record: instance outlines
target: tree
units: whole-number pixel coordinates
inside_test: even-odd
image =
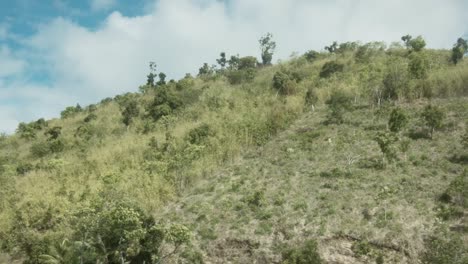
[[[399,108],[396,108],[392,110],[388,123],[388,124],[390,131],[394,132],[398,132],[400,131],[407,125],[408,121],[407,115],[405,114],[403,110]]]
[[[432,139],[433,138],[433,134],[435,130],[441,128],[443,123],[444,116],[445,116],[443,111],[439,108],[437,106],[427,105],[424,109],[421,115],[426,125],[429,129],[430,138]]]
[[[198,76],[208,75],[212,74],[212,71],[209,65],[207,64],[209,63],[204,63],[202,67],[198,69],[200,70],[199,71]]]
[[[319,74],[320,77],[323,78],[327,78],[338,72],[342,72],[344,68],[344,65],[340,63],[334,61],[330,61],[326,63],[325,63],[322,68]]]
[[[462,60],[464,55],[467,53],[468,49],[468,45],[467,40],[463,39],[464,38],[459,38],[452,48],[452,54],[451,59],[454,64],[456,64]]]
[[[136,101],[132,100],[127,103],[122,112],[123,119],[122,120],[124,124],[128,127],[132,123],[133,119],[139,115],[139,109]]]
[[[276,46],[276,42],[272,40],[273,36],[271,33],[267,33],[266,35],[260,38],[259,42],[261,51],[262,63],[264,66],[269,65],[271,65],[273,54],[275,50]]]
[[[427,72],[429,67],[429,62],[427,58],[427,55],[423,52],[419,52],[415,53],[412,53],[409,58],[410,60],[408,65],[408,69],[413,78],[418,79],[423,79],[427,76]]]
[[[383,155],[382,158],[382,162],[384,163],[386,158],[388,162],[390,162],[396,158],[396,152],[395,147],[392,145],[399,140],[398,139],[395,134],[386,132],[379,132],[374,138],[374,139],[378,144],[381,151]]]
[[[158,78],[159,76],[159,81],[157,82],[157,86],[161,86],[166,84],[166,74],[162,72],[160,74],[159,72]]]
[[[326,102],[327,105],[329,105],[330,112],[328,116],[328,123],[335,123],[339,124],[344,122],[344,118],[343,118],[345,111],[351,109],[352,103],[352,97],[348,94],[343,91],[339,90],[335,90],[330,97]]]
[[[155,62],[150,62],[149,65],[150,69],[150,73],[147,76],[147,84],[145,84],[151,87],[154,87],[155,83],[154,83],[156,75],[156,66],[157,66]]]
[[[239,59],[240,61],[239,55],[235,55],[237,56],[231,56],[229,60],[227,62],[229,66],[230,71],[231,70],[235,70],[238,69],[239,63]]]
[[[216,60],[219,65],[220,65],[221,69],[224,69],[227,63],[226,54],[225,52],[221,52],[220,54],[220,58]]]
[[[409,35],[402,36],[401,39],[404,43],[407,48],[409,49],[410,47],[410,42],[412,38],[412,36],[408,34]]]
[[[317,59],[320,55],[320,53],[316,51],[312,50],[309,51],[304,54],[304,55],[307,61],[312,62]]]
[[[277,90],[279,94],[286,95],[290,95],[295,93],[296,89],[296,82],[292,76],[287,72],[283,70],[281,71],[276,72],[273,78],[273,88]]]
[[[335,40],[330,46],[326,46],[325,49],[326,50],[330,53],[335,53],[338,49],[338,44]]]
[[[47,130],[44,134],[49,136],[48,140],[51,141],[51,140],[55,140],[61,135],[61,131],[62,127],[58,126],[56,126]]]

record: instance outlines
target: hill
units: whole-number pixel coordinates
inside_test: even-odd
[[[416,263],[466,263],[467,238],[468,177],[467,173],[468,65],[467,61],[453,61],[453,51],[424,49],[417,41],[412,45],[387,47],[380,42],[361,44],[352,42],[330,45],[327,53],[311,51],[275,65],[262,65],[253,57],[220,57],[220,68],[214,69],[205,64],[196,78],[188,76],[180,80],[167,82],[151,68],[147,83],[139,91],[105,99],[96,105],[67,107],[59,119],[38,121],[20,124],[15,135],[0,137],[0,230],[1,262],[36,263]]]

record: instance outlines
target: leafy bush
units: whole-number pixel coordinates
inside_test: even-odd
[[[443,111],[439,108],[437,106],[427,105],[424,109],[421,115],[421,116],[429,130],[429,134],[431,139],[433,138],[433,134],[435,130],[441,128],[443,123],[444,117],[445,115]]]
[[[330,112],[327,118],[327,123],[334,123],[339,124],[343,122],[344,120],[343,116],[344,116],[345,111],[350,110],[352,106],[352,97],[348,94],[343,91],[339,90],[335,90],[331,95],[329,99],[326,102],[327,105],[329,105]]]
[[[279,94],[286,95],[291,95],[295,93],[297,85],[296,81],[290,73],[286,71],[282,70],[277,72],[276,72],[273,78],[273,88],[277,90]]]
[[[177,96],[176,96],[174,92],[167,87],[162,87],[158,89],[152,102],[147,108],[147,111],[150,117],[155,121],[159,120],[161,117],[169,115],[174,111],[183,105],[181,99]]]
[[[22,163],[17,166],[16,171],[18,175],[24,175],[30,171],[34,169],[33,165],[29,163]]]
[[[132,101],[127,102],[122,111],[122,122],[128,127],[132,123],[133,119],[139,115],[139,109],[136,101],[134,100],[130,100]]]
[[[312,62],[319,58],[320,54],[319,52],[312,50],[309,51],[304,54],[304,58],[305,57],[307,61]]]
[[[78,113],[82,111],[82,109],[80,105],[78,104],[75,106],[71,106],[64,108],[66,109],[61,112],[61,118],[64,119],[71,117]]]
[[[402,130],[407,124],[408,122],[408,118],[404,111],[400,108],[396,108],[392,110],[388,123],[388,124],[390,131],[394,132],[398,132]]]
[[[435,233],[435,234],[425,239],[425,251],[421,255],[421,259],[422,263],[427,264],[464,264],[468,263],[468,247],[460,236],[449,231],[439,228]]]
[[[62,127],[58,126],[56,126],[47,130],[44,134],[44,135],[49,136],[48,140],[51,141],[51,140],[55,140],[61,135],[61,131]]]
[[[236,70],[230,70],[226,72],[226,76],[228,80],[228,81],[231,85],[235,85],[243,83],[252,81],[255,77],[256,70],[252,68],[246,68],[248,69]]]
[[[97,119],[97,115],[95,113],[91,113],[85,117],[83,121],[86,123],[88,123],[92,121]]]
[[[344,69],[344,65],[335,61],[331,61],[324,64],[319,74],[320,77],[323,78],[328,78],[335,74],[336,73],[342,72]]]
[[[378,133],[374,139],[378,144],[383,155],[383,161],[385,157],[389,162],[390,162],[396,159],[396,150],[394,144],[394,143],[398,141],[398,139],[393,133],[381,132],[382,133]]]
[[[317,242],[314,240],[307,240],[301,247],[297,248],[292,248],[288,249],[282,253],[282,264],[319,264],[323,262],[319,255],[318,250]]]
[[[413,78],[418,79],[424,79],[427,75],[427,74],[429,67],[429,62],[426,54],[422,52],[418,52],[420,53],[412,53],[409,58],[410,59],[408,67],[409,71]]]
[[[192,144],[196,144],[198,145],[203,143],[209,136],[213,136],[214,132],[208,124],[201,124],[201,125],[197,127],[190,130],[187,136],[187,140]]]

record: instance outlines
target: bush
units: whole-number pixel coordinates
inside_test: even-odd
[[[461,237],[446,230],[438,229],[440,230],[436,230],[435,234],[429,237],[425,241],[425,251],[422,253],[421,258],[422,263],[427,264],[464,264],[468,263],[468,247]]]
[[[319,255],[318,250],[317,242],[314,240],[307,240],[301,247],[297,248],[291,248],[282,253],[282,263],[287,264],[319,264],[323,262]]]
[[[228,81],[231,85],[235,85],[243,83],[252,81],[255,77],[256,70],[252,68],[246,68],[248,69],[238,70],[230,70],[226,72],[226,76],[228,80]]]
[[[273,88],[277,90],[279,94],[286,95],[291,95],[295,93],[296,91],[297,84],[295,79],[293,78],[289,72],[283,70],[281,71],[276,72],[273,78]]]
[[[330,97],[326,102],[327,105],[329,105],[330,113],[329,112],[327,123],[334,123],[339,124],[343,122],[344,120],[343,115],[344,117],[344,112],[350,109],[351,109],[352,103],[352,97],[348,94],[340,90],[335,90]]]
[[[22,163],[17,166],[16,171],[18,175],[24,175],[30,171],[32,171],[34,168],[32,164],[28,163]]]
[[[394,144],[398,139],[394,134],[386,132],[380,132],[382,133],[378,133],[374,139],[378,144],[383,155],[383,161],[385,158],[390,162],[397,158],[396,154],[396,150]]]
[[[344,65],[335,61],[331,61],[324,64],[319,74],[320,77],[323,78],[328,78],[335,74],[336,73],[342,72],[344,69]]]
[[[128,127],[132,123],[134,118],[138,116],[140,111],[137,104],[138,103],[134,100],[130,100],[132,101],[127,102],[122,111],[122,122]]]
[[[304,56],[308,62],[312,62],[319,58],[320,57],[320,53],[316,51],[312,50],[309,51],[304,54]]]
[[[77,106],[71,106],[64,108],[66,109],[61,112],[61,118],[64,119],[71,117],[78,113],[82,111],[82,109],[80,105],[78,103]]]
[[[152,102],[147,108],[147,111],[150,117],[155,121],[159,120],[161,117],[169,115],[174,111],[183,105],[181,99],[172,91],[167,87],[162,87],[158,89]]]
[[[90,113],[89,115],[85,117],[83,121],[86,123],[88,123],[92,121],[97,119],[97,115],[93,113]]]
[[[208,124],[203,124],[199,126],[190,130],[187,136],[187,140],[192,144],[196,144],[199,145],[203,143],[209,136],[213,136],[214,132]]]
[[[441,128],[443,123],[444,117],[445,115],[443,111],[439,108],[437,106],[427,105],[424,109],[421,115],[421,116],[429,130],[429,134],[431,139],[433,138],[433,134],[435,130]]]
[[[406,115],[403,110],[399,108],[396,108],[392,110],[388,123],[388,124],[390,131],[394,132],[398,132],[402,130],[407,124],[408,123],[408,119]]]

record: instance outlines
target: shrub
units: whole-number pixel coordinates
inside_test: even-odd
[[[30,171],[34,169],[33,165],[29,163],[22,163],[17,166],[16,171],[18,175],[24,175]]]
[[[80,105],[78,103],[77,106],[71,106],[64,108],[66,109],[61,112],[61,118],[64,119],[71,117],[78,113],[82,111],[82,109]]]
[[[407,124],[408,120],[407,116],[403,110],[399,108],[396,108],[392,110],[388,123],[388,124],[390,131],[394,132],[398,132],[402,130]]]
[[[23,122],[19,124],[17,129],[16,130],[16,131],[22,139],[23,138],[30,140],[31,139],[35,139],[36,137],[36,133],[35,129],[31,126]]]
[[[158,89],[152,102],[147,108],[147,111],[150,117],[155,121],[159,120],[161,117],[166,116],[170,114],[175,110],[182,106],[183,104],[180,98],[173,93],[168,87],[162,87]]]
[[[97,115],[93,113],[91,113],[85,117],[83,121],[87,123],[91,122],[92,121],[97,119]]]
[[[383,132],[377,134],[374,138],[374,139],[378,144],[381,151],[383,155],[383,160],[385,160],[385,158],[390,162],[396,158],[396,151],[393,145],[398,139],[393,133]]]
[[[343,115],[344,117],[344,112],[350,109],[351,109],[352,103],[352,97],[348,94],[343,91],[339,90],[335,90],[331,95],[330,97],[326,102],[327,105],[329,105],[330,113],[329,113],[327,122],[330,123],[335,123],[339,124],[343,122],[344,120]]]
[[[386,73],[383,80],[383,88],[382,95],[383,99],[390,100],[394,100],[399,99],[400,95],[407,93],[409,82],[406,65],[402,62],[397,60],[392,60],[394,61],[390,62],[386,69]]]
[[[44,157],[50,153],[50,148],[48,142],[44,142],[38,142],[31,145],[30,151],[33,156],[37,158],[41,158]]]
[[[427,264],[464,264],[468,263],[468,247],[461,237],[458,235],[445,230],[440,229],[436,230],[435,234],[429,237],[425,241],[425,251],[421,255],[421,259],[422,263]]]
[[[56,126],[47,130],[44,134],[44,135],[49,136],[48,140],[51,141],[51,140],[55,140],[61,135],[61,131],[62,127],[58,126]]]
[[[288,249],[282,253],[282,263],[287,264],[319,264],[323,262],[319,255],[318,250],[317,242],[314,240],[307,240],[301,247],[297,248],[292,248]]]
[[[255,69],[249,68],[248,69],[238,70],[230,70],[226,72],[226,76],[228,80],[228,81],[231,85],[235,85],[243,83],[252,81],[255,77]]]
[[[309,51],[304,54],[304,58],[305,57],[307,61],[312,62],[319,58],[320,54],[319,52],[312,50]]]
[[[412,53],[409,58],[410,60],[408,65],[408,69],[412,77],[416,79],[423,79],[427,76],[427,72],[429,68],[429,62],[426,54],[422,52],[418,52],[420,53]]]
[[[320,77],[323,78],[328,78],[335,74],[336,73],[342,72],[344,69],[344,65],[335,61],[331,61],[324,64],[319,74]]]
[[[445,115],[443,111],[439,108],[437,106],[427,105],[424,109],[421,115],[421,116],[429,130],[429,134],[431,139],[433,138],[433,134],[435,130],[441,128],[443,123],[444,117]]]
[[[289,72],[283,70],[281,71],[276,72],[273,78],[273,88],[277,90],[279,94],[286,95],[290,95],[295,93],[296,91],[296,85],[297,87],[296,81],[291,75]]]
[[[125,105],[122,111],[122,122],[128,127],[132,123],[133,119],[139,115],[139,109],[137,105],[137,102],[133,100],[131,100]]]
[[[201,144],[210,136],[214,135],[214,132],[208,124],[201,124],[201,125],[197,127],[190,130],[187,136],[187,140],[192,144],[197,144],[197,145]]]

